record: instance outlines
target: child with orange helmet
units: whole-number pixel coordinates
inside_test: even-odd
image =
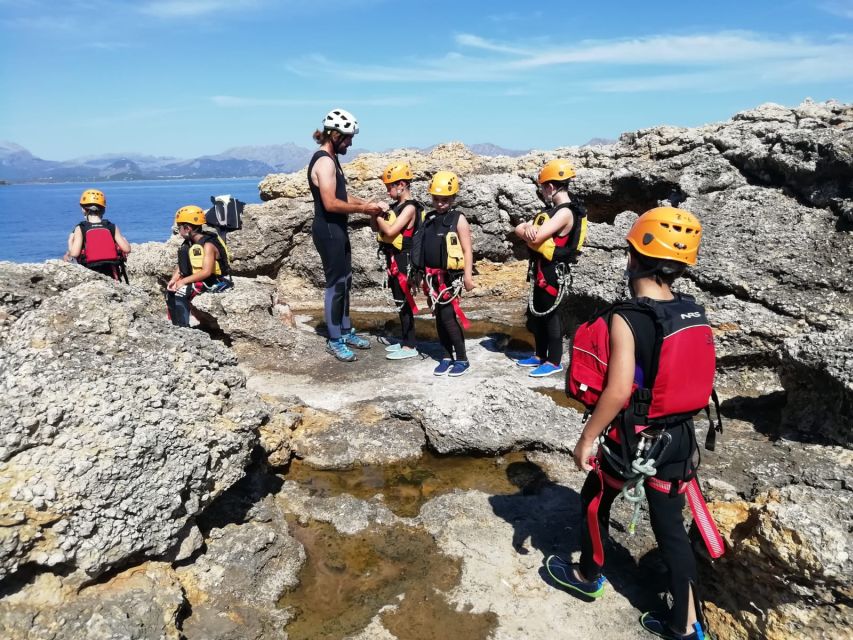
[[[77,225],[69,237],[67,252],[62,258],[67,261],[73,258],[80,264],[90,269],[118,280],[123,276],[127,282],[127,276],[124,268],[125,256],[131,252],[130,244],[121,233],[119,227],[105,218],[106,200],[104,193],[95,189],[88,189],[81,194],[80,205],[85,220]]]
[[[640,622],[647,631],[666,639],[702,640],[707,632],[697,591],[698,576],[694,554],[682,519],[686,493],[702,533],[712,557],[722,555],[725,546],[705,506],[696,478],[696,438],[692,416],[705,407],[712,393],[716,358],[713,337],[704,309],[689,296],[672,292],[672,284],[690,266],[695,265],[702,233],[700,221],[689,211],[672,207],[656,207],[637,218],[626,237],[628,253],[627,273],[632,296],[578,329],[573,342],[580,351],[572,359],[567,384],[571,396],[576,388],[586,394],[594,387],[576,384],[575,375],[588,375],[573,360],[583,361],[585,344],[577,346],[585,333],[596,326],[609,330],[609,335],[607,360],[603,367],[603,381],[573,454],[578,469],[589,472],[581,492],[583,520],[580,564],[571,564],[553,555],[545,561],[552,578],[570,589],[591,598],[600,598],[605,590],[603,541],[607,536],[612,502],[621,492],[638,503],[635,518],[639,516],[639,501],[645,496],[654,535],[668,571],[672,607],[668,611],[643,613]]]
[[[409,163],[397,162],[386,167],[382,174],[382,180],[386,187],[388,194],[395,202],[387,212],[371,219],[371,226],[378,231],[377,236],[381,253],[385,256],[388,284],[399,313],[402,335],[401,342],[389,345],[386,349],[388,353],[386,358],[390,360],[402,360],[418,356],[415,339],[414,316],[418,311],[409,277],[410,254],[413,234],[422,216],[423,206],[412,197],[410,186],[413,176]]]

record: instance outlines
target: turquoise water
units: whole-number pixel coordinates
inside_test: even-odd
[[[132,244],[150,241],[165,241],[170,234],[175,211],[184,205],[195,204],[205,209],[210,206],[210,196],[229,194],[247,203],[260,203],[257,186],[261,178],[236,179],[132,181],[124,182],[41,184],[19,184],[0,186],[0,217],[6,230],[0,245],[0,259],[18,262],[40,262],[49,258],[61,258],[65,251],[68,235],[82,218],[78,204],[80,195],[87,187],[103,190],[107,199],[107,218],[117,225]]]

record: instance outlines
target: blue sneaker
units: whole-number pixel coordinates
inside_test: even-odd
[[[641,615],[640,622],[641,626],[646,630],[655,635],[666,640],[701,640],[710,639],[710,635],[706,635],[700,622],[694,623],[692,632],[688,634],[681,634],[673,631],[665,621],[668,615],[650,612],[647,612]]]
[[[457,377],[462,375],[466,373],[470,368],[470,364],[467,360],[463,361],[461,360],[453,363],[448,374],[449,377]]]
[[[539,357],[535,355],[522,359],[519,360],[515,363],[519,366],[524,367],[539,367],[542,363]]]
[[[546,569],[553,580],[559,584],[589,598],[596,599],[601,597],[604,593],[604,589],[606,582],[606,578],[602,575],[592,581],[582,581],[576,577],[577,564],[568,563],[557,556],[553,555],[548,557],[545,563]]]
[[[401,343],[392,343],[385,347],[385,351],[387,352],[391,352],[396,351],[403,347]]]
[[[338,360],[348,362],[355,361],[357,356],[349,349],[343,337],[336,339],[331,339],[327,340],[326,351],[335,356]]]
[[[357,335],[354,328],[352,328],[347,332],[342,333],[342,338],[348,346],[351,346],[360,349],[369,349],[371,345],[369,340]]]
[[[443,358],[440,362],[435,368],[432,375],[438,376],[442,376],[448,373],[448,372],[454,363],[454,361],[448,358]]]
[[[530,371],[528,375],[535,378],[545,377],[553,374],[562,372],[563,368],[562,365],[555,365],[549,362],[545,362]]]

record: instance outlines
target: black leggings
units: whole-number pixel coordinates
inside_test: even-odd
[[[460,361],[466,361],[467,357],[465,347],[465,340],[462,327],[458,320],[452,304],[436,304],[434,311],[436,322],[436,328],[439,340],[447,355],[450,359]]]
[[[416,345],[414,319],[414,313],[407,300],[404,292],[396,276],[388,276],[389,285],[394,299],[398,305],[402,304],[399,310],[399,316],[401,324],[402,336],[402,344],[406,347],[414,348]],[[395,260],[398,268],[401,273],[406,274],[408,267],[408,253],[403,251],[394,255]],[[390,265],[389,259],[386,255],[386,262]]]
[[[565,304],[561,303],[559,307],[544,316],[536,316],[528,311],[526,327],[533,334],[535,345],[535,355],[542,361],[550,362],[556,365],[560,365],[563,354],[563,331],[562,310]],[[540,311],[548,310],[554,303],[557,298],[536,285],[533,298],[534,308]]]
[[[697,617],[702,620],[696,588],[698,577],[695,559],[684,524],[683,513],[685,498],[683,494],[670,495],[647,487],[646,494],[651,524],[656,541],[669,572],[669,590],[673,599],[673,605],[670,615],[670,625],[675,629],[686,629],[690,587],[693,586],[693,594]],[[684,470],[692,467],[691,461],[696,447],[692,420],[669,430],[673,440],[661,457],[661,464],[655,477],[668,481],[683,477]],[[599,494],[602,485],[597,474],[593,470],[587,477],[581,491],[582,509],[584,520],[582,527],[580,569],[585,578],[592,580],[600,575],[603,567],[594,563],[592,541],[587,520],[587,510],[591,501]],[[611,506],[620,491],[604,483],[602,497],[598,509],[599,529],[602,541],[607,539]],[[619,477],[603,460],[602,469],[611,476]],[[615,452],[620,448],[615,444]]]
[[[312,237],[322,262],[325,278],[324,317],[330,339],[340,339],[342,332],[348,332],[351,327],[349,312],[352,281],[351,246],[346,226],[322,221],[315,218],[312,228]]]

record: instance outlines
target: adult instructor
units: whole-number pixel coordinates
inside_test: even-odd
[[[388,209],[387,203],[369,201],[347,194],[346,181],[338,157],[345,154],[359,130],[357,121],[352,114],[342,109],[334,109],[326,115],[322,128],[315,131],[312,137],[320,146],[311,159],[307,171],[309,186],[314,202],[314,218],[312,226],[312,237],[321,259],[325,277],[324,315],[329,335],[326,350],[341,361],[353,361],[357,359],[350,347],[365,349],[370,347],[369,340],[356,335],[349,316],[352,279],[351,248],[347,225],[349,214],[364,213],[375,217]]]

